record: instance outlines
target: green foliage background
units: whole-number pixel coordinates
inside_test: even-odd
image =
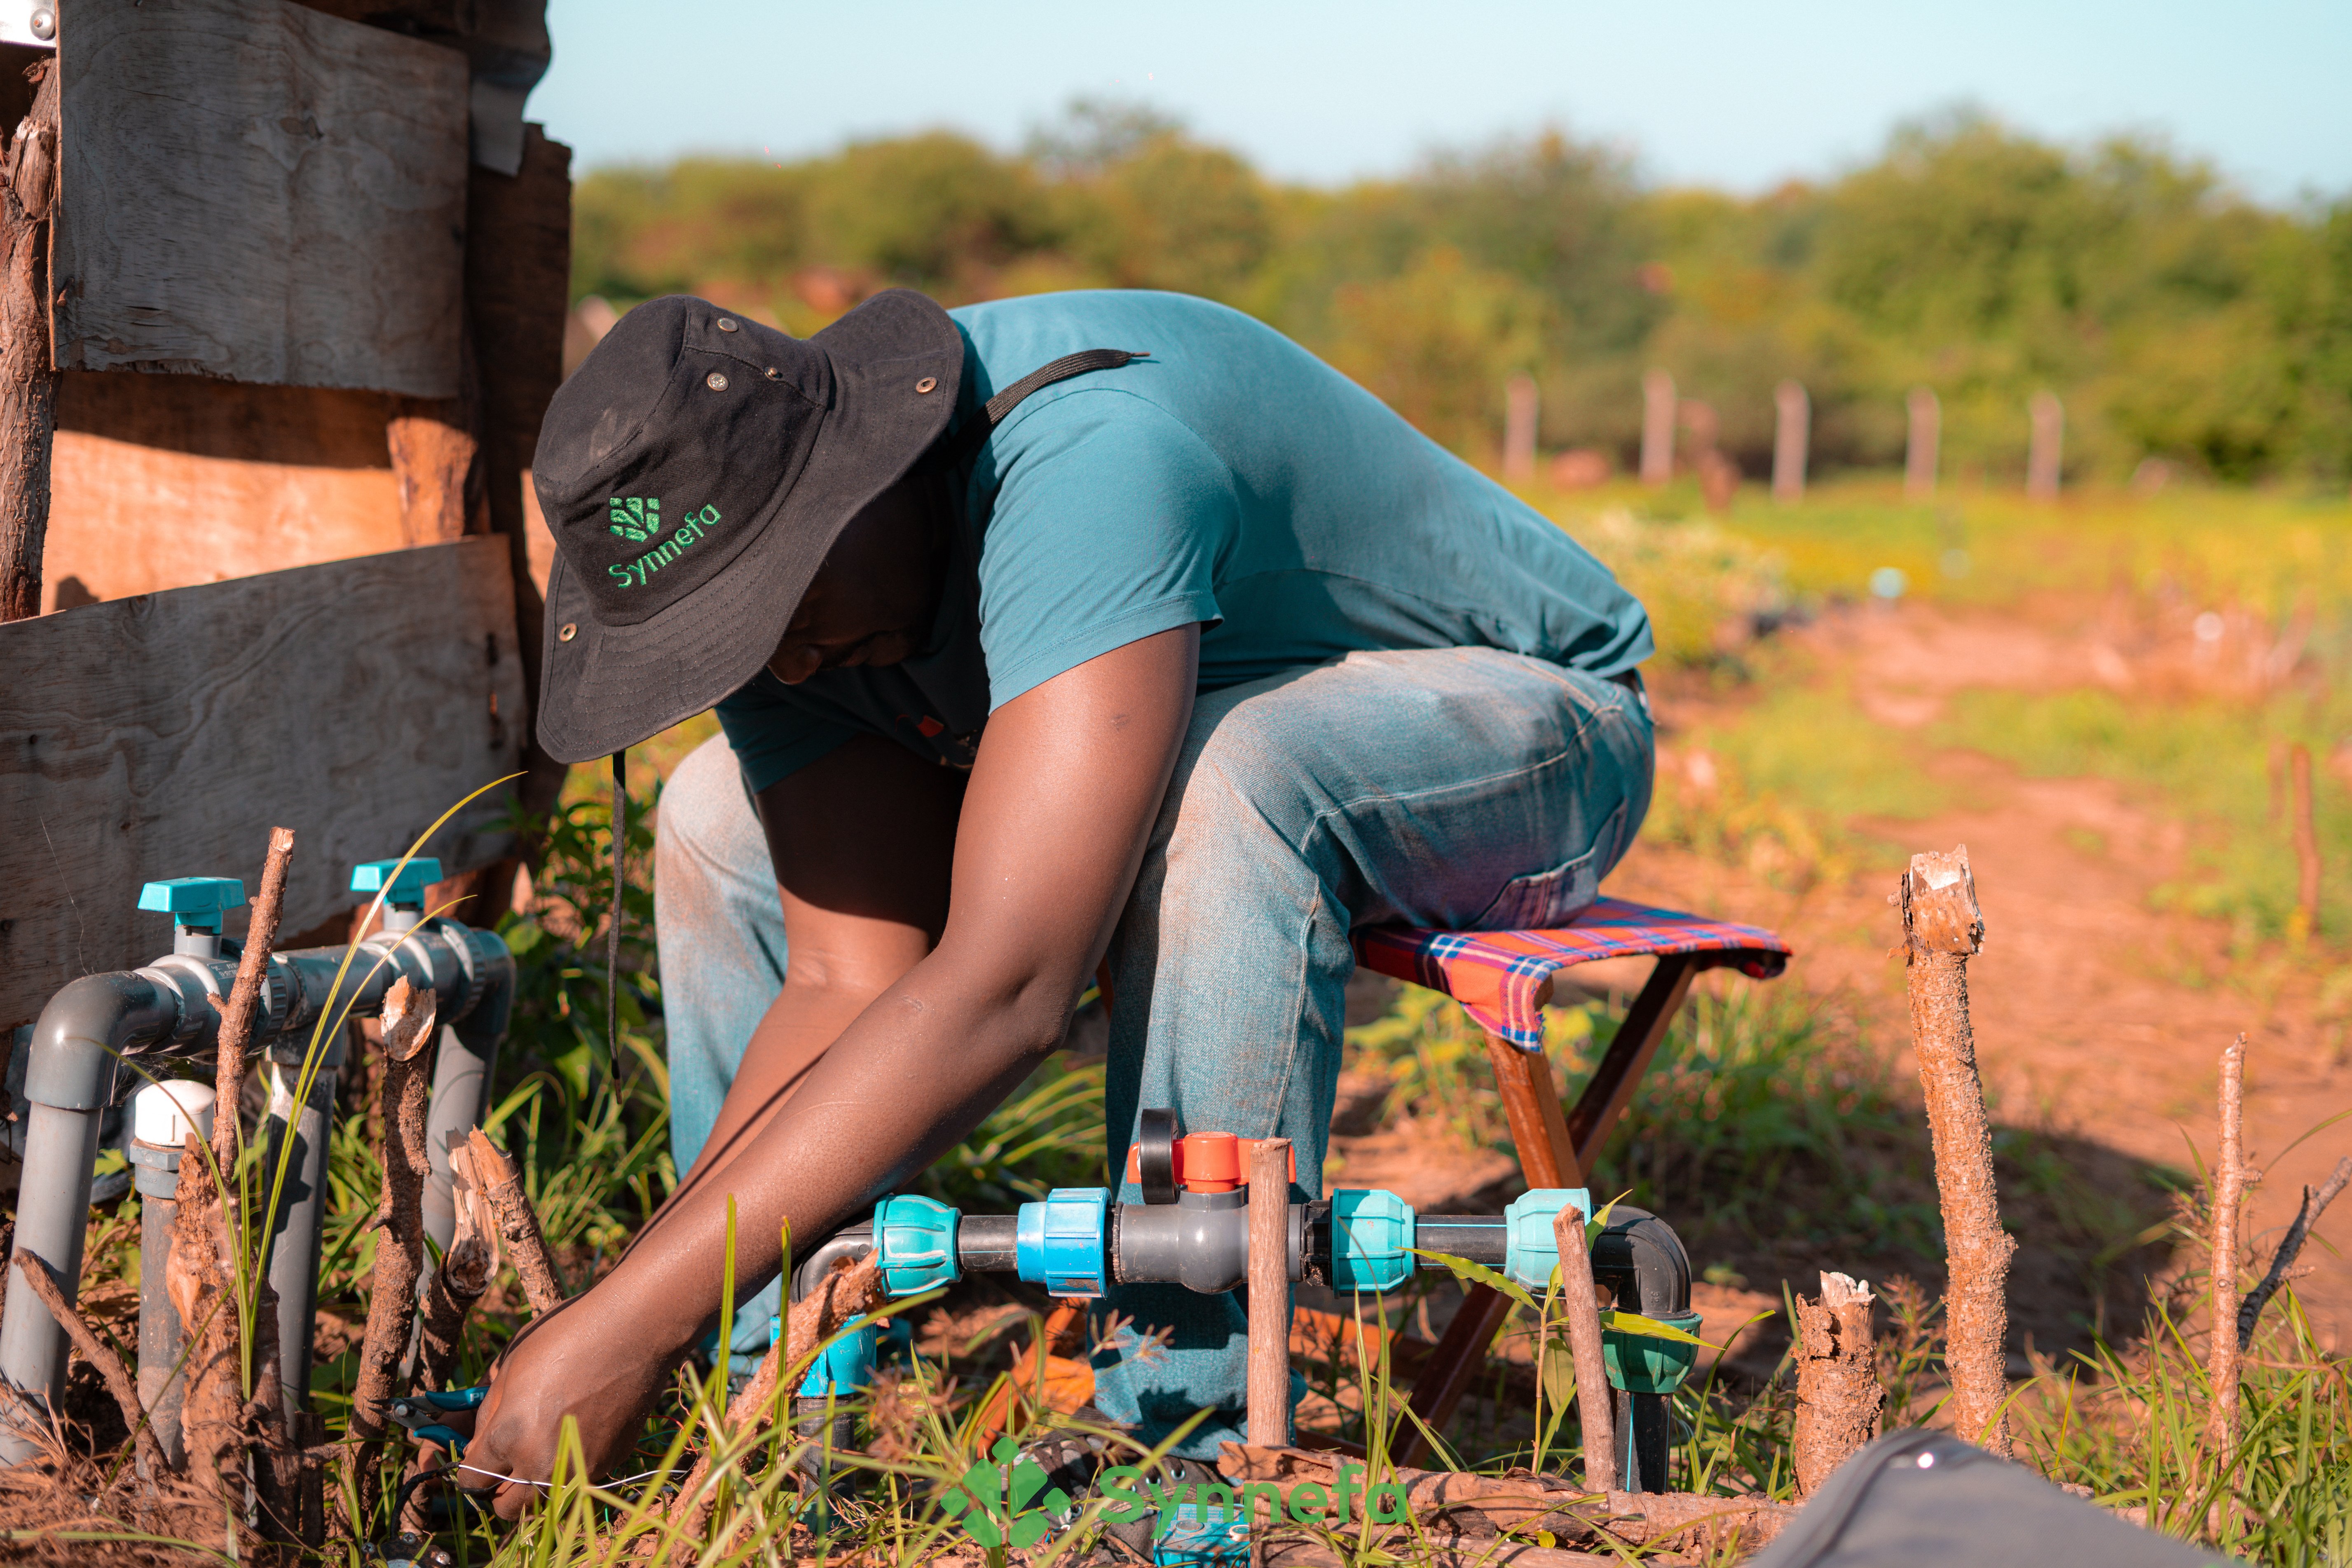
[[[694,291],[805,333],[877,287],[907,283],[951,303],[1071,287],[1156,288],[1202,294],[1251,312],[1307,343],[1457,451],[1484,458],[1498,438],[1504,379],[1525,369],[1542,384],[1545,447],[1597,446],[1629,462],[1638,437],[1641,373],[1655,363],[1719,412],[1722,444],[1751,475],[1769,470],[1774,384],[1797,377],[1811,394],[1816,470],[1900,461],[1906,390],[1924,384],[1943,400],[1945,471],[2005,480],[2022,475],[2028,397],[2047,386],[2065,398],[2069,477],[2123,479],[2151,457],[2214,479],[2340,482],[2352,476],[2352,194],[2281,212],[2251,203],[2201,162],[2137,135],[2080,148],[2054,147],[1966,110],[1901,127],[1868,166],[1756,198],[1645,185],[1624,153],[1552,132],[1428,159],[1406,176],[1330,190],[1283,185],[1145,110],[1084,101],[1013,156],[945,131],[865,142],[796,163],[707,158],[589,173],[575,193],[575,289],[623,306],[665,292]]]

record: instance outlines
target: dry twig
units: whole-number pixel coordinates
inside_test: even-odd
[[[383,1229],[377,1241],[368,1313],[353,1388],[348,1435],[361,1443],[353,1464],[361,1483],[361,1520],[373,1516],[376,1458],[390,1426],[388,1404],[398,1393],[398,1369],[408,1342],[425,1249],[421,1198],[428,1170],[425,1131],[432,1042],[436,1035],[437,996],[431,989],[416,990],[404,978],[394,981],[385,996],[382,1017],[385,1068],[383,1082],[384,1124],[383,1194],[378,1212],[371,1223]]]
[[[78,1353],[99,1371],[131,1433],[137,1455],[149,1474],[159,1477],[173,1469],[138,1398],[134,1379],[115,1349],[100,1339],[72,1304],[68,1302],[52,1277],[48,1264],[26,1250],[15,1253],[14,1262],[36,1297],[63,1328]]]
[[[2242,1146],[2244,1033],[2240,1033],[2221,1055],[2220,1089],[2221,1134],[2212,1190],[2210,1279],[2214,1331],[2209,1354],[2210,1403],[2206,1436],[2209,1449],[2219,1463],[2231,1468],[2239,1434],[2239,1341],[2234,1330],[2239,1312],[2237,1280],[2238,1222],[2243,1199],[2245,1175]]]
[[[551,1312],[564,1300],[564,1290],[552,1265],[539,1223],[516,1166],[478,1127],[468,1133],[468,1144],[480,1189],[495,1212],[499,1231],[534,1315]]]
[[[244,1493],[241,1352],[226,1198],[208,1159],[208,1146],[192,1131],[186,1136],[177,1179],[176,1214],[166,1265],[165,1290],[186,1334],[182,1417],[183,1445],[188,1473],[205,1493],[241,1508]]]
[[[1906,935],[1905,953],[1914,1040],[1927,1111],[1948,1257],[1947,1360],[1951,1380],[1957,1428],[1960,1435],[2005,1458],[2011,1447],[2006,1424],[2006,1279],[2016,1244],[2000,1227],[1990,1132],[1969,1017],[1966,963],[1979,951],[1984,927],[1964,844],[1950,852],[1914,855],[1897,893]]]
[[[2305,1184],[2297,1215],[2282,1241],[2263,1279],[2239,1306],[2237,1322],[2240,1351],[2249,1350],[2258,1320],[2266,1304],[2285,1281],[2310,1232],[2328,1206],[2352,1182],[2352,1155],[2340,1159],[2326,1181],[2316,1190]]]
[[[787,1311],[785,1333],[773,1344],[746,1388],[729,1403],[725,1421],[730,1432],[756,1432],[769,1425],[780,1407],[779,1386],[785,1378],[800,1375],[819,1347],[849,1323],[875,1310],[887,1299],[887,1287],[875,1255],[870,1251],[855,1262],[838,1258],[830,1273]],[[708,1447],[683,1479],[668,1521],[685,1541],[698,1540],[709,1520],[714,1500],[703,1494],[711,1463]],[[635,1551],[643,1557],[658,1552],[660,1536],[642,1537]]]
[[[295,840],[294,830],[281,826],[271,829],[266,859],[236,978],[221,1014],[216,1035],[216,1108],[213,1141],[214,1155],[225,1178],[234,1176],[242,1141],[239,1108],[245,1058],[252,1040],[262,985],[279,924],[289,861]]]
[[[1873,1296],[1866,1283],[1842,1273],[1821,1273],[1821,1297],[1798,1299],[1797,1408],[1792,1436],[1792,1462],[1800,1499],[1811,1496],[1849,1457],[1879,1436],[1885,1393],[1877,1381],[1872,1317]]]
[[[1614,1492],[1619,1483],[1613,1420],[1614,1400],[1607,1377],[1599,1316],[1598,1295],[1585,1238],[1586,1215],[1571,1205],[1555,1214],[1554,1228],[1562,1277],[1562,1303],[1573,1361],[1587,1488],[1599,1492]]]

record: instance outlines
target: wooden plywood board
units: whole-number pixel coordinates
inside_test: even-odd
[[[426,397],[452,397],[458,388],[467,170],[467,67],[460,53],[278,0],[79,0],[59,41],[63,88],[62,163],[52,267],[61,297],[54,314],[58,367],[196,373],[256,383],[386,390]]]
[[[296,566],[373,554],[406,544],[398,487],[386,446],[385,425],[403,400],[380,393],[243,384],[199,377],[74,373],[59,377],[50,521],[44,555],[44,608],[53,610]]]
[[[134,909],[143,881],[183,875],[242,876],[252,893],[270,825],[299,831],[282,928],[301,931],[352,906],[348,879],[354,862],[398,855],[443,810],[473,788],[517,769],[527,721],[506,539],[484,537],[101,604],[0,626],[0,1028],[32,1018],[58,986],[80,974],[137,966],[170,950],[165,920]],[[492,792],[428,845],[449,871],[488,863],[507,851],[502,792]]]

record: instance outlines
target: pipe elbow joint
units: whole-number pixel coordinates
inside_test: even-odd
[[[178,994],[139,973],[89,974],[74,980],[53,995],[36,1023],[25,1079],[25,1094],[27,1100],[58,1109],[83,1111],[100,1110],[111,1102],[120,1061],[131,1047],[170,1036],[181,1021]]]

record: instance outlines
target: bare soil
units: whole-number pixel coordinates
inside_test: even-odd
[[[2352,1148],[2352,1120],[2287,1147],[2352,1100],[2352,1063],[2315,1014],[2318,965],[2233,962],[2221,922],[2158,910],[2150,892],[2179,867],[2185,834],[2160,808],[2106,778],[2031,779],[1983,754],[1932,747],[1923,736],[1916,764],[1963,804],[1924,821],[1858,825],[1913,851],[1968,845],[1987,925],[1984,952],[1969,965],[1974,1036],[1998,1121],[2040,1131],[2083,1179],[2130,1207],[2148,1203],[2150,1173],[2210,1161],[2218,1136],[2216,1098],[2219,1055],[2238,1030],[2250,1036],[2245,1121],[2249,1159],[2263,1172],[2247,1227],[2256,1255],[2266,1260],[2301,1195]],[[1795,634],[1817,658],[1818,679],[1846,683],[1874,720],[1918,732],[1962,687],[2058,688],[2193,679],[2199,673],[2176,639],[2117,627],[2111,610],[2084,626],[2061,607],[2009,618],[1906,608],[1842,613]],[[1909,1032],[1891,869],[1790,892],[1749,871],[1644,842],[1610,880],[1609,893],[1756,921],[1787,934],[1798,954],[1783,981],[1854,1013],[1871,1038],[1899,1050]],[[2352,1214],[2331,1212],[2306,1250],[2298,1289],[2325,1346],[2352,1347]],[[1669,688],[1659,694],[1662,774],[1689,763],[1686,735],[1717,699]],[[2036,1236],[2024,1225],[2012,1315],[2034,1324],[2036,1291],[2080,1294],[2061,1279],[2035,1278]],[[2004,1190],[2004,1209],[2034,1208],[2033,1194]],[[1776,1302],[1776,1282],[1750,1279]]]

